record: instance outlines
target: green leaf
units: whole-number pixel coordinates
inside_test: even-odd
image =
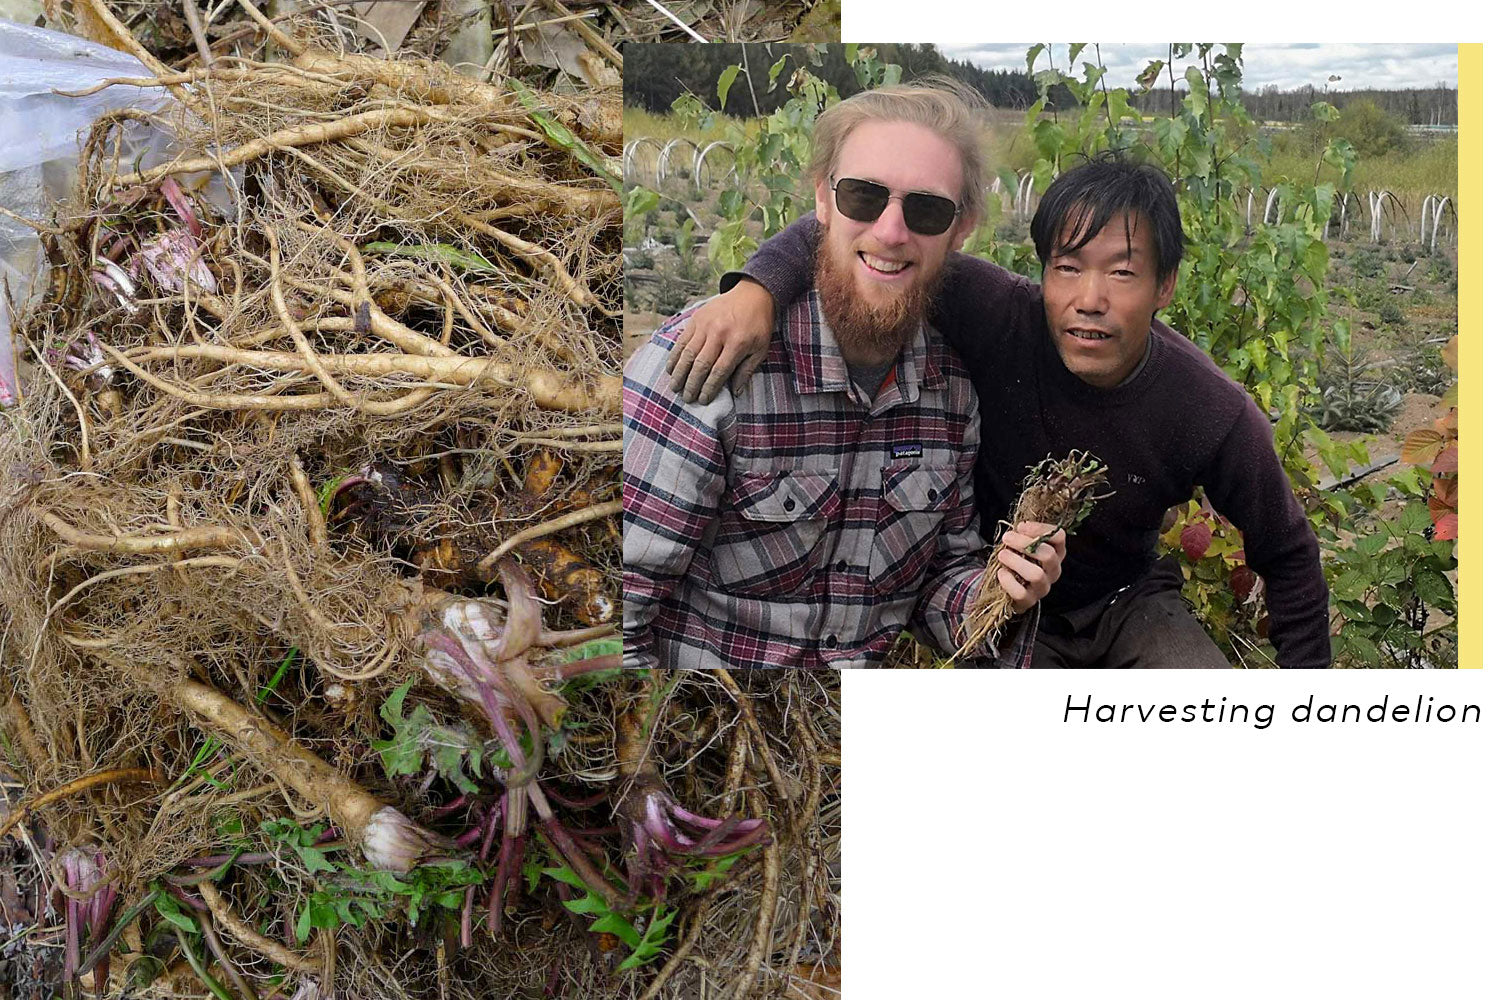
[[[724,110],[728,93],[739,74],[741,68],[739,64],[731,64],[722,71],[717,81],[717,92],[720,108]]]
[[[1087,47],[1087,43],[1070,43],[1069,48],[1069,55],[1068,57],[1070,69],[1072,67],[1080,53]]]
[[[336,929],[340,924],[338,908],[330,902],[311,902],[308,908],[310,915],[310,921],[313,927],[320,929]]]
[[[600,913],[599,907],[602,902],[601,898],[596,895],[591,894],[562,902],[562,905],[571,912],[582,915],[591,915]]]
[[[639,218],[659,206],[660,197],[658,193],[637,185],[626,193],[623,204],[624,215],[628,219]]]
[[[298,944],[305,944],[310,934],[311,928],[311,912],[309,904],[304,904],[299,911],[295,925],[294,932]]]
[[[549,144],[570,154],[586,167],[607,181],[617,194],[623,194],[623,179],[619,167],[609,162],[554,118],[539,97],[516,78],[508,77],[507,83],[528,115],[542,130]]]
[[[589,641],[560,651],[559,662],[565,663],[611,655],[623,655],[623,639],[617,638],[606,638]]]
[[[1038,122],[1033,131],[1033,141],[1039,153],[1049,161],[1054,160],[1060,153],[1064,139],[1064,132],[1060,126],[1050,120],[1043,120]]]
[[[1340,600],[1354,600],[1361,599],[1370,586],[1372,581],[1366,576],[1358,573],[1346,573],[1335,582],[1330,589],[1334,597]]]
[[[589,930],[595,933],[608,933],[613,934],[632,949],[638,946],[642,940],[642,936],[631,923],[617,914],[612,912],[598,918],[590,925]]]
[[[407,245],[382,241],[373,241],[362,245],[361,251],[400,256],[447,264],[461,271],[478,271],[488,273],[501,273],[501,269],[478,254],[444,243]]]
[[[768,73],[768,80],[773,90],[776,82],[784,68],[789,55],[784,55],[772,65]]]
[[[1360,635],[1345,635],[1345,648],[1355,656],[1358,661],[1371,665],[1380,665],[1384,659],[1379,648],[1373,641]]]
[[[689,875],[692,891],[696,893],[701,893],[726,877],[732,865],[750,849],[747,849],[715,860],[704,868],[700,870],[691,871]]]
[[[1045,43],[1035,43],[1027,49],[1026,63],[1028,75],[1033,73],[1034,62],[1037,56],[1042,52],[1045,47]]]
[[[415,678],[412,678],[395,689],[380,706],[379,713],[384,720],[393,726],[400,726],[404,720],[403,706],[405,698],[415,682]]]
[[[162,891],[155,894],[154,905],[157,913],[171,924],[193,934],[199,933],[199,927],[195,921],[182,912],[179,902],[167,892]]]
[[[335,867],[327,860],[323,852],[315,847],[307,846],[308,847],[297,846],[295,850],[308,872],[314,874],[321,871],[335,871]]]
[[[672,923],[678,913],[675,909],[662,914],[658,906],[654,911],[646,931],[641,937],[640,943],[631,954],[618,967],[621,972],[641,965],[658,955],[665,947]]]
[[[571,869],[563,867],[542,869],[541,873],[580,890],[588,891],[587,884],[575,873]]]
[[[1312,104],[1308,110],[1315,121],[1328,122],[1336,119],[1340,116],[1338,110],[1331,103],[1319,101]]]
[[[1443,573],[1423,568],[1417,574],[1413,584],[1417,596],[1429,605],[1440,608],[1450,607],[1454,601],[1454,595],[1451,583]]]
[[[1064,82],[1066,78],[1060,71],[1052,70],[1046,70],[1035,73],[1034,80],[1039,92],[1045,95],[1052,87]]]

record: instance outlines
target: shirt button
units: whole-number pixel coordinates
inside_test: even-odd
[[[848,565],[847,561],[841,559],[837,561],[834,568],[838,572],[846,572],[848,569]]]
[[[794,510],[796,505],[794,499],[789,498],[784,501],[784,509],[788,511]]]
[[[825,640],[825,644],[830,647],[836,646],[838,643],[838,637],[834,634],[829,634]]]
[[[936,501],[938,498],[938,491],[934,488],[928,490],[928,497],[929,501]]]

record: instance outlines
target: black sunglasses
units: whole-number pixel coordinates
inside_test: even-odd
[[[873,182],[847,177],[835,183],[831,175],[829,179],[835,195],[835,204],[841,214],[856,222],[867,223],[875,221],[884,212],[892,194],[888,187]],[[926,236],[934,236],[947,232],[960,208],[954,201],[938,195],[919,193],[907,193],[900,198],[905,225],[911,232]]]

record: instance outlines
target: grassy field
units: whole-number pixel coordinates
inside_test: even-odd
[[[1396,219],[1418,229],[1419,212],[1424,199],[1431,194],[1452,197],[1457,193],[1457,137],[1453,136],[1430,140],[1415,140],[1410,152],[1360,158],[1354,171],[1353,187],[1362,196],[1370,190],[1389,190],[1400,205]],[[989,162],[1019,171],[1026,169],[1037,160],[1037,151],[1024,130],[1024,112],[1005,110],[992,112],[992,136],[988,144]],[[680,123],[673,115],[649,113],[639,108],[625,108],[624,133],[627,140],[642,136],[660,141],[681,136],[698,145],[730,137],[722,119],[710,130]],[[1266,177],[1283,177],[1295,183],[1309,183],[1318,171],[1319,156],[1304,149],[1299,132],[1274,132]],[[646,150],[642,151],[641,165],[645,167]],[[654,165],[656,152],[648,152]],[[753,131],[755,122],[746,123]]]

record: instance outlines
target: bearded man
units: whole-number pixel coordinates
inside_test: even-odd
[[[668,357],[691,311],[671,320],[629,360],[625,372],[624,534],[626,666],[847,668],[878,665],[905,628],[949,655],[986,570],[971,481],[979,442],[977,401],[966,373],[926,317],[945,264],[978,222],[985,201],[977,95],[947,80],[859,93],[824,112],[814,128],[812,166],[821,239],[813,287],[778,310],[767,355],[741,395],[687,404],[672,389]],[[1021,613],[1035,606],[1058,577],[1066,544],[1050,526],[1022,523],[1003,536],[999,580]],[[985,653],[1017,666],[1028,658],[1036,617],[1030,614]]]

